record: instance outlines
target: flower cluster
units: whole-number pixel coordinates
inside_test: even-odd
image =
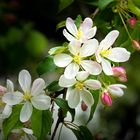
[[[115,67],[115,64],[119,62],[125,62],[130,58],[130,53],[125,48],[117,47],[112,46],[119,35],[119,31],[115,30],[108,33],[104,39],[100,42],[96,39],[94,37],[96,33],[97,28],[95,25],[93,28],[93,22],[91,18],[86,18],[81,22],[79,26],[77,26],[75,21],[71,18],[67,18],[66,23],[66,29],[63,30],[63,34],[69,42],[67,47],[60,47],[52,48],[49,52],[50,55],[54,55],[54,62],[56,66],[64,68],[64,74],[60,77],[59,81],[59,85],[62,87],[67,88],[67,96],[68,104],[71,108],[75,108],[79,103],[81,99],[88,106],[92,106],[94,103],[94,92],[91,93],[91,91],[98,90],[100,89],[102,94],[101,99],[104,104],[110,106],[112,103],[112,96],[122,96],[123,92],[122,88],[126,88],[126,86],[119,84],[113,83],[111,84],[106,82],[103,77],[113,77],[118,79],[118,81],[124,82],[128,81],[127,80],[125,69],[119,67]]]

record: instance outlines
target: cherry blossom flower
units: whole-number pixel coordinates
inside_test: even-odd
[[[97,62],[100,63],[101,63],[103,70],[106,75],[113,75],[113,71],[112,70],[110,61],[117,62],[124,62],[128,60],[130,56],[130,52],[129,52],[124,48],[117,47],[113,48],[111,47],[117,38],[119,34],[120,33],[116,30],[114,30],[107,34],[107,35],[100,43],[98,48],[96,52],[95,53]]]
[[[85,43],[81,46],[81,43],[80,43],[76,41],[70,42],[69,46],[69,50],[70,54],[62,53],[58,54],[54,56],[54,63],[59,67],[66,67],[65,71],[64,72],[65,77],[69,79],[74,78],[78,72],[80,68],[83,69],[93,75],[97,75],[101,73],[102,69],[100,65],[95,61],[90,60],[86,59],[88,57],[94,54],[98,46],[98,41],[95,39],[93,39]]]
[[[85,71],[81,71],[75,76],[77,77],[72,79],[68,79],[63,75],[61,76],[59,80],[59,85],[62,87],[64,87],[68,88],[67,91],[68,104],[71,108],[75,108],[79,103],[80,102],[80,98],[84,101],[87,106],[91,107],[93,105],[94,101],[92,94],[88,89],[95,90],[99,89],[101,88],[101,84],[98,80],[88,79],[87,79],[89,75],[89,73]]]
[[[81,23],[79,28],[78,29],[74,22],[75,21],[70,18],[67,18],[66,23],[66,29],[63,30],[63,33],[64,35],[68,40],[69,41],[77,40],[81,42],[82,43],[84,43],[95,36],[97,28],[96,29],[96,25],[95,27],[91,27],[93,26],[93,22],[91,18],[85,18],[83,22]]]
[[[50,105],[51,98],[49,96],[45,95],[44,89],[45,87],[45,81],[41,78],[36,79],[31,86],[31,76],[27,70],[23,70],[19,73],[19,77],[18,80],[21,87],[23,91],[23,93],[22,93],[18,91],[14,92],[14,94],[9,92],[4,95],[2,99],[4,100],[2,101],[9,105],[15,105],[21,103],[23,104],[23,106],[20,113],[20,120],[21,122],[25,122],[29,120],[32,114],[33,107],[34,107],[39,110],[45,110],[49,109]]]

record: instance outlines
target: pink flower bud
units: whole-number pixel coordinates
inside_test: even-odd
[[[133,48],[139,51],[140,49],[140,45],[138,41],[134,40],[132,40],[132,44]]]
[[[4,95],[2,94],[6,93],[7,89],[4,87],[0,85],[0,95]]]
[[[101,100],[104,105],[111,106],[112,104],[112,99],[108,92],[106,91],[104,91],[101,96]]]
[[[137,21],[135,17],[131,17],[128,21],[131,27],[133,28],[135,26],[136,22]]]
[[[124,67],[114,67],[112,68],[114,77],[117,77],[119,81],[124,82],[128,81],[127,80],[126,72]]]
[[[81,104],[81,109],[84,111],[86,111],[88,107],[83,100]]]

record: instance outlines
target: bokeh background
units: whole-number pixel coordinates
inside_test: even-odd
[[[48,50],[52,47],[58,46],[66,41],[62,33],[63,28],[58,28],[64,25],[64,22],[68,16],[74,19],[80,14],[84,18],[89,16],[93,18],[94,24],[98,27],[98,32],[96,36],[99,40],[103,38],[110,30],[115,29],[120,30],[120,36],[115,44],[126,48],[132,52],[131,59],[127,62],[122,64],[126,69],[128,78],[128,82],[126,84],[129,88],[125,91],[125,95],[121,98],[114,100],[112,107],[105,108],[99,107],[98,111],[100,115],[98,128],[93,133],[95,140],[140,140],[140,52],[135,50],[131,40],[135,39],[138,43],[140,40],[140,30],[139,15],[138,10],[134,12],[130,6],[128,6],[128,0],[106,0],[110,1],[106,6],[102,5],[101,0],[0,0],[0,78],[1,84],[4,84],[4,80],[8,78],[12,79],[16,81],[18,73],[21,69],[28,69],[33,76],[36,77],[38,64],[48,55]],[[132,17],[136,18],[136,22],[133,27],[128,20]],[[138,0],[133,0],[134,4],[139,8]],[[119,13],[121,13],[126,26],[125,28]],[[116,6],[120,6],[122,10],[116,12]],[[127,26],[130,35],[130,37],[126,31]]]

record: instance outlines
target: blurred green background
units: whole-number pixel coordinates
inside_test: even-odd
[[[133,48],[132,39],[140,41],[140,24],[139,20],[140,16],[140,5],[138,0],[95,0],[0,0],[0,79],[4,78],[16,76],[21,69],[28,69],[34,76],[38,75],[36,69],[38,65],[48,53],[49,48],[61,45],[62,43],[66,41],[62,33],[63,28],[59,28],[65,25],[60,21],[65,21],[68,16],[74,19],[80,14],[84,18],[88,16],[92,17],[95,25],[97,26],[98,30],[96,37],[100,40],[111,30],[116,29],[120,31],[120,36],[116,42],[116,46],[126,47],[128,50],[132,52],[131,59],[127,62],[122,64],[127,69],[128,80],[127,84],[128,88],[125,92],[125,95],[121,98],[117,99],[113,102],[113,106],[108,108],[100,108],[100,126],[94,135],[96,140],[140,140],[140,53]],[[128,20],[132,17],[136,18],[136,24],[132,27]],[[124,26],[123,20],[126,24]],[[121,16],[123,19],[122,21]]]

